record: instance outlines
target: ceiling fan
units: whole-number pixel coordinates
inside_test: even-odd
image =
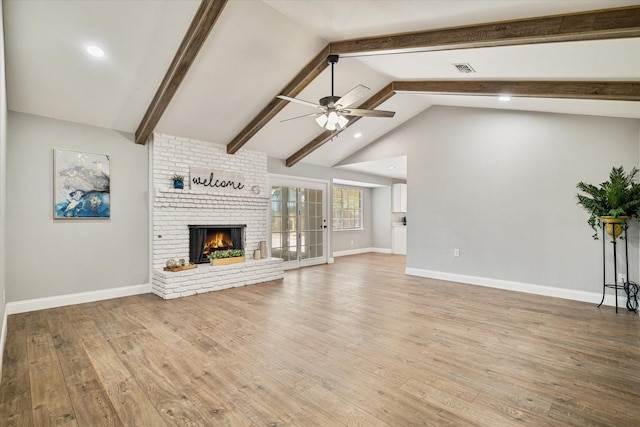
[[[354,88],[341,97],[334,95],[334,66],[338,61],[339,55],[328,55],[327,60],[331,67],[331,95],[321,98],[318,104],[303,100],[282,95],[278,95],[277,98],[297,103],[321,110],[318,112],[283,120],[282,122],[296,119],[304,117],[316,117],[316,122],[322,127],[331,131],[345,129],[349,121],[349,116],[373,117],[386,117],[390,118],[394,116],[396,112],[391,111],[348,108],[363,97],[370,89],[363,85],[359,85]]]

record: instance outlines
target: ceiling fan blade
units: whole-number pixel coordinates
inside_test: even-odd
[[[319,112],[315,113],[312,113],[294,117],[282,120],[279,122],[284,122],[293,120],[306,117],[311,117],[318,116],[324,114],[323,112]]]
[[[349,116],[374,117],[378,117],[389,118],[394,117],[395,112],[391,111],[379,110],[355,109],[344,109],[339,112]]]
[[[323,107],[319,105],[311,102],[299,99],[286,96],[282,95],[278,95],[277,98],[285,100],[292,102],[294,102],[314,108],[321,108]]]
[[[363,85],[358,85],[343,96],[337,101],[335,103],[336,108],[340,108],[341,109],[346,108],[353,104],[362,98],[371,89]]]

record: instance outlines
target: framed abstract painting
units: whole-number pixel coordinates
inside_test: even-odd
[[[87,153],[54,149],[54,219],[81,219],[85,218],[98,219],[110,218],[110,159],[109,155]]]

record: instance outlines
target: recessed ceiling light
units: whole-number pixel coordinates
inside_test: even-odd
[[[354,138],[360,138],[362,135],[363,134],[359,132],[355,134],[354,133]]]
[[[91,45],[86,48],[86,50],[91,56],[98,57],[103,57],[105,53],[104,52],[101,48],[97,46]]]
[[[388,170],[389,169],[390,170],[394,170],[395,168],[395,166],[389,166]]]
[[[498,100],[502,102],[507,102],[511,100],[511,97],[509,96],[499,96]]]

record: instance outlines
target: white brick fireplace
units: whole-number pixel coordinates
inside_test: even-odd
[[[154,293],[166,299],[274,280],[284,277],[282,260],[274,258],[253,260],[253,250],[258,248],[260,241],[266,241],[269,235],[267,220],[270,192],[267,186],[267,154],[243,149],[234,155],[227,155],[225,145],[154,133],[152,145],[152,186],[154,193],[152,210],[153,236],[152,266],[153,270],[152,285]],[[201,263],[194,269],[177,272],[163,271],[166,261],[172,258],[189,260],[189,225],[235,225],[246,225],[244,233],[245,263],[216,266]],[[191,185],[190,171],[210,170],[233,178],[235,185],[224,187]],[[185,179],[184,189],[174,189],[171,176],[175,174],[183,175]]]

